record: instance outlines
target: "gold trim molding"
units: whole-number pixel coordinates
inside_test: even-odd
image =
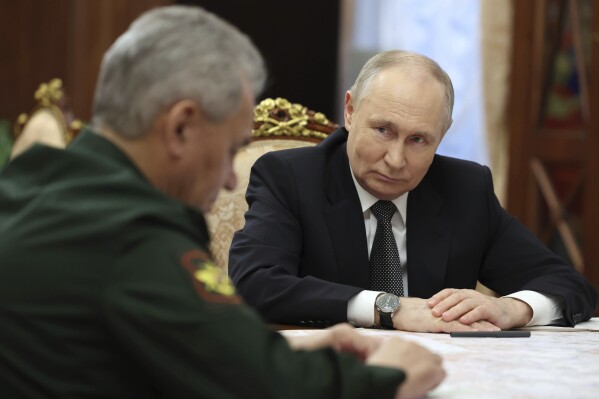
[[[252,132],[253,138],[261,138],[286,137],[303,139],[313,141],[320,141],[328,136],[331,132],[335,130],[338,126],[327,119],[323,113],[311,111],[306,107],[297,103],[292,103],[283,98],[267,98],[259,103],[254,110],[254,128]]]

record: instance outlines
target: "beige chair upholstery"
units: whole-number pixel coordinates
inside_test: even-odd
[[[11,153],[11,158],[15,157],[30,147],[35,143],[39,143],[59,148],[64,148],[71,141],[81,128],[81,123],[73,119],[70,113],[66,109],[65,104],[64,93],[62,89],[62,81],[59,79],[54,79],[49,82],[40,85],[34,96],[37,104],[30,114],[20,114],[14,128],[14,142]]]
[[[252,132],[252,142],[239,152],[234,162],[234,168],[238,178],[238,185],[232,192],[222,190],[210,213],[206,216],[211,235],[211,249],[215,262],[220,266],[226,269],[228,265],[228,253],[234,232],[242,228],[244,224],[244,215],[247,210],[245,195],[252,165],[262,155],[271,151],[315,145],[339,126],[332,123],[321,113],[314,112],[299,104],[294,104],[285,99],[279,98],[264,100],[254,108],[254,128]]]

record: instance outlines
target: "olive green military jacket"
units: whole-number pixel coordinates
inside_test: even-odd
[[[203,215],[156,190],[121,151],[109,141],[86,130],[66,151],[37,146],[11,162],[0,174],[0,396],[10,398],[62,397],[160,398],[390,398],[405,375],[398,370],[366,366],[353,357],[326,349],[311,352],[291,350],[284,338],[267,328],[253,310],[242,304],[225,274],[211,262],[207,249],[208,235]]]

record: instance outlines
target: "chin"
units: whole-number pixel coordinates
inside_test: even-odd
[[[394,193],[391,194],[387,193],[382,193],[378,195],[375,195],[375,197],[381,200],[392,201],[401,196],[403,193],[398,194]]]
[[[384,200],[388,200],[390,201],[395,199],[399,197],[410,190],[411,189],[405,189],[405,188],[393,190],[394,191],[384,190],[385,186],[383,189],[379,190],[366,190],[368,191],[374,196],[379,199]]]

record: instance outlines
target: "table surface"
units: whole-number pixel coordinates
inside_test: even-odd
[[[441,385],[429,393],[428,398],[587,398],[599,399],[599,318],[594,318],[591,322],[579,324],[577,329],[563,329],[531,328],[531,338],[453,338],[446,334],[413,333],[407,332],[370,329],[357,329],[361,334],[387,337],[398,336],[418,343],[441,355],[447,372],[447,377]],[[289,330],[281,332],[286,335],[307,335],[317,333],[318,330]]]

